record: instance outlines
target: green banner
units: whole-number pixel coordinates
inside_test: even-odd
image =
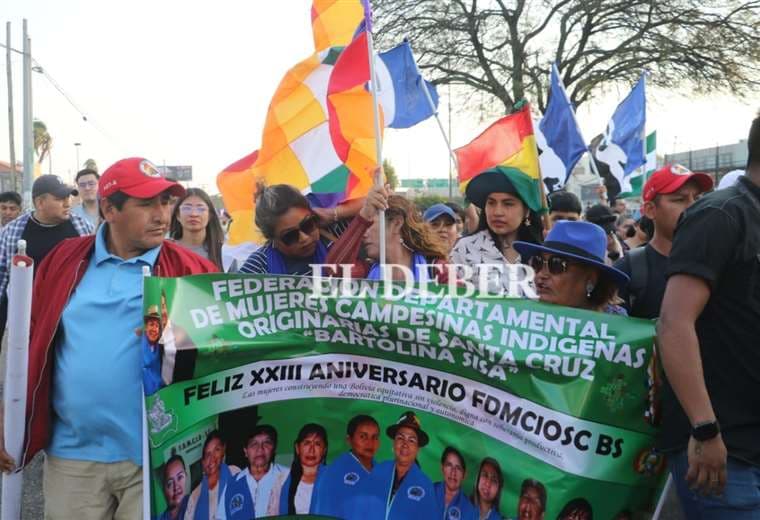
[[[390,298],[378,282],[356,281],[331,295],[315,294],[311,277],[204,275],[173,279],[147,278],[145,289],[146,333],[143,340],[152,479],[152,512],[157,517],[172,506],[188,515],[217,510],[217,517],[252,517],[243,506],[247,497],[256,501],[257,518],[265,501],[270,515],[284,512],[277,505],[321,513],[315,502],[320,493],[329,494],[346,517],[360,516],[356,502],[371,503],[368,483],[381,476],[386,460],[402,464],[398,433],[405,424],[417,433],[416,469],[388,489],[379,504],[387,509],[378,518],[404,518],[402,498],[419,508],[433,489],[457,493],[463,508],[436,495],[439,518],[465,519],[472,502],[499,511],[489,518],[557,518],[569,509],[592,509],[594,518],[632,518],[652,509],[665,469],[664,459],[652,450],[657,432],[656,373],[652,322],[516,299],[480,299],[414,291]],[[345,490],[326,492],[329,481],[354,446],[346,425],[359,414],[373,418],[379,438],[372,449],[375,468],[345,472]],[[316,423],[327,435],[317,452],[322,463],[314,478],[310,469],[318,464],[306,457],[298,435]],[[252,454],[263,425],[277,433],[264,464]],[[460,475],[444,474],[443,453],[451,446],[462,458]],[[497,472],[495,500],[483,480]],[[250,496],[231,485],[247,481]],[[303,473],[299,484],[285,478]],[[414,477],[422,483],[404,490]]]

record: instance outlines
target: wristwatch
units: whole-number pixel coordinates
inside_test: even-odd
[[[714,420],[715,421],[704,422],[694,425],[692,429],[691,436],[696,440],[702,442],[710,440],[717,436],[720,432],[720,427],[718,421]]]

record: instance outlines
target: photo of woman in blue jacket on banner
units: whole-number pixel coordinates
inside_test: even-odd
[[[455,448],[448,446],[444,450],[441,457],[441,469],[443,477],[443,481],[434,484],[434,488],[437,502],[443,513],[442,520],[478,520],[478,513],[467,496],[462,491],[461,487],[466,475],[466,463],[461,453]]]
[[[268,508],[268,516],[303,514],[311,513],[312,498],[315,485],[321,471],[323,470],[328,451],[328,440],[325,428],[319,424],[309,423],[302,427],[294,443],[294,458],[287,478],[281,478],[273,488]]]
[[[241,470],[237,467],[225,465],[226,449],[226,443],[221,434],[218,430],[213,430],[207,436],[203,446],[201,463],[204,475],[200,484],[196,486],[190,496],[185,515],[185,519],[203,520],[216,518],[221,499],[228,485],[233,481],[233,477]]]
[[[494,458],[486,457],[481,462],[478,472],[475,488],[473,492],[472,501],[479,514],[479,520],[501,520],[502,516],[499,511],[500,507],[500,499],[504,482],[503,474],[499,463]]]
[[[407,411],[402,414],[396,423],[387,428],[386,433],[393,441],[394,459],[377,465],[359,487],[356,495],[347,506],[348,518],[361,518],[365,520],[419,519],[440,518],[442,513],[436,502],[432,482],[422,471],[416,461],[419,450],[428,444],[430,438],[422,428],[419,420],[413,412]]]
[[[380,445],[380,429],[376,420],[369,415],[357,415],[350,420],[347,426],[347,432],[346,441],[351,447],[350,451],[344,453],[331,462],[320,474],[314,489],[311,509],[314,514],[344,518],[346,515],[344,506],[355,493],[361,482],[367,478],[375,465],[374,457]]]

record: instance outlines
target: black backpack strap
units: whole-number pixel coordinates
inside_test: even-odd
[[[630,249],[627,255],[630,263],[631,275],[631,279],[629,285],[629,293],[630,311],[633,311],[636,301],[642,299],[646,291],[646,287],[648,278],[648,265],[646,255],[646,246]]]

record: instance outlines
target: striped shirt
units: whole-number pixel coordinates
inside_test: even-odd
[[[270,272],[270,268],[268,260],[269,253],[273,247],[271,239],[263,246],[252,253],[238,271],[239,273],[250,274],[266,274]],[[311,258],[292,258],[286,257],[285,260],[290,275],[312,276]],[[332,233],[335,237],[339,237],[348,227],[350,220],[341,220],[327,227],[328,232]],[[320,239],[328,250],[332,242],[321,235]]]
[[[0,236],[0,295],[4,295],[9,282],[11,262],[17,251],[18,242],[22,237],[25,229],[32,215],[31,210],[21,215],[4,227]],[[92,234],[94,230],[93,226],[86,220],[74,214],[70,214],[70,219],[77,233],[81,236]]]

